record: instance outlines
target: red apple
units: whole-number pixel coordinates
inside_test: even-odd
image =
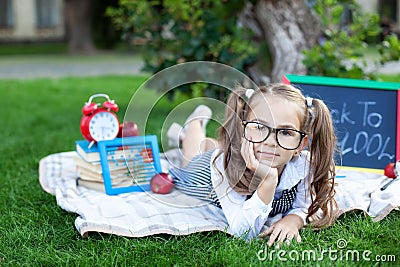
[[[394,163],[390,163],[385,167],[384,171],[384,175],[388,177],[389,178],[394,178],[396,177],[395,170],[395,165]]]
[[[120,129],[118,134],[118,138],[119,137],[137,136],[139,135],[139,131],[137,125],[132,121],[125,121],[124,123],[120,125]]]
[[[150,181],[150,185],[151,189],[154,193],[161,194],[167,194],[171,192],[174,186],[174,182],[172,177],[167,173],[158,173],[153,176]]]

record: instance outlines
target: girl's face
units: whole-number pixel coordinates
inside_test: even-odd
[[[297,104],[289,102],[285,98],[278,96],[272,96],[264,94],[262,95],[256,95],[251,105],[252,111],[248,115],[247,121],[256,121],[273,128],[288,128],[300,130],[301,121],[300,118],[301,111]],[[271,133],[266,140],[260,143],[254,143],[254,153],[257,160],[261,163],[269,165],[274,168],[277,168],[280,176],[285,166],[291,159],[294,156],[295,152],[299,152],[307,143],[307,138],[303,139],[299,147],[295,150],[287,150],[278,145],[275,132],[271,132]]]

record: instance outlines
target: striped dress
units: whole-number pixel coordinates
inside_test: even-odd
[[[189,195],[197,198],[203,200],[208,201],[217,206],[221,207],[217,196],[213,188],[211,180],[210,163],[212,155],[215,150],[211,150],[196,156],[182,169],[178,168],[173,168],[169,170],[169,174],[174,178],[174,183],[176,188],[181,191]]]
[[[173,177],[176,188],[186,194],[202,200],[210,202],[220,208],[221,206],[218,198],[213,188],[211,180],[211,173],[210,169],[211,165],[210,161],[213,154],[214,150],[210,150],[193,158],[184,168],[173,168],[169,170],[169,174]],[[273,200],[272,205],[272,209],[270,216],[272,217],[280,213],[284,213],[291,208],[296,196],[297,188],[297,184],[290,189],[284,190],[279,198]]]

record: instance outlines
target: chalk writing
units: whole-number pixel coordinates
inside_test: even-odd
[[[378,104],[373,101],[357,101],[355,106],[350,104],[349,106],[347,102],[342,103],[341,109],[332,109],[331,112],[334,123],[342,129],[342,136],[340,139],[340,144],[342,156],[352,152],[355,155],[364,155],[368,157],[376,157],[377,161],[386,158],[393,161],[395,155],[387,151],[389,145],[391,141],[391,136],[385,136],[383,132],[380,128],[383,123],[383,116],[379,112],[375,112],[374,107]],[[346,129],[346,124],[355,125],[361,125],[357,128],[360,130],[351,132]],[[355,115],[353,113],[348,106],[358,109]],[[375,129],[376,130],[371,132],[371,129]],[[357,114],[362,116],[357,116]]]
[[[337,162],[346,166],[382,169],[389,163],[394,161],[398,156],[400,159],[400,143],[397,142],[400,137],[398,121],[400,114],[400,103],[397,102],[400,98],[400,83],[389,83],[370,81],[313,76],[287,75],[286,77],[289,82],[302,90],[304,95],[323,100],[330,110],[338,139],[338,145],[341,149],[341,156],[336,158]]]
[[[351,112],[347,111],[346,112],[347,107],[347,103],[345,101],[342,106],[342,111],[340,114],[339,110],[333,109],[331,111],[334,123],[337,124],[341,123],[342,124],[346,122],[350,123],[351,124],[355,124],[355,121],[349,118]]]
[[[365,102],[359,101],[358,104],[364,105],[364,110],[363,115],[364,113],[363,120],[363,126],[367,126],[367,125],[371,127],[377,128],[381,125],[382,121],[382,115],[378,113],[368,113],[368,106],[371,105],[376,105],[376,102]],[[375,118],[377,119],[377,122],[375,123],[372,122],[374,117]]]

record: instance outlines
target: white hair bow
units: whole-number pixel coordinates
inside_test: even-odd
[[[248,101],[254,93],[254,89],[247,89],[245,93],[245,96],[247,97]]]
[[[307,97],[305,98],[307,107],[310,108],[312,107],[312,103],[313,99],[312,97]]]

